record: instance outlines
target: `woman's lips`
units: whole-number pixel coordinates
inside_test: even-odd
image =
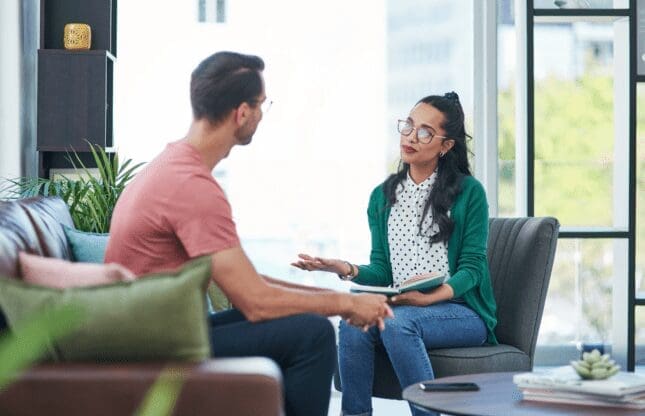
[[[409,146],[402,145],[401,148],[401,150],[405,153],[410,154],[415,153],[418,151],[413,148]]]

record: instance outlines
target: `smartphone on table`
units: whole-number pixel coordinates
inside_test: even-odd
[[[479,387],[477,384],[469,382],[458,382],[456,383],[420,383],[419,386],[423,391],[432,392],[448,392],[471,391],[478,391]]]

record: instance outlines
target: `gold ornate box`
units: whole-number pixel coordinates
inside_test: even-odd
[[[70,50],[89,50],[91,45],[91,29],[89,25],[82,23],[67,23],[64,28],[64,48]]]

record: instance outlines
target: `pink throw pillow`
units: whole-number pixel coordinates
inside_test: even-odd
[[[61,288],[98,285],[136,279],[135,275],[128,269],[116,263],[105,264],[87,263],[77,263],[55,258],[50,258],[19,252],[19,262],[23,280],[29,283],[54,288]]]

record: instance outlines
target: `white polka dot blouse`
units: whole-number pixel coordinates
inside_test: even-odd
[[[433,218],[431,208],[427,212],[420,230],[419,225],[422,219],[423,209],[437,176],[436,170],[429,178],[417,185],[409,176],[399,184],[396,190],[396,197],[397,201],[392,207],[388,220],[388,239],[393,277],[393,284],[396,288],[405,280],[416,275],[435,271],[448,274],[448,254],[447,242],[430,243],[430,237],[439,231],[438,224],[432,222]]]

